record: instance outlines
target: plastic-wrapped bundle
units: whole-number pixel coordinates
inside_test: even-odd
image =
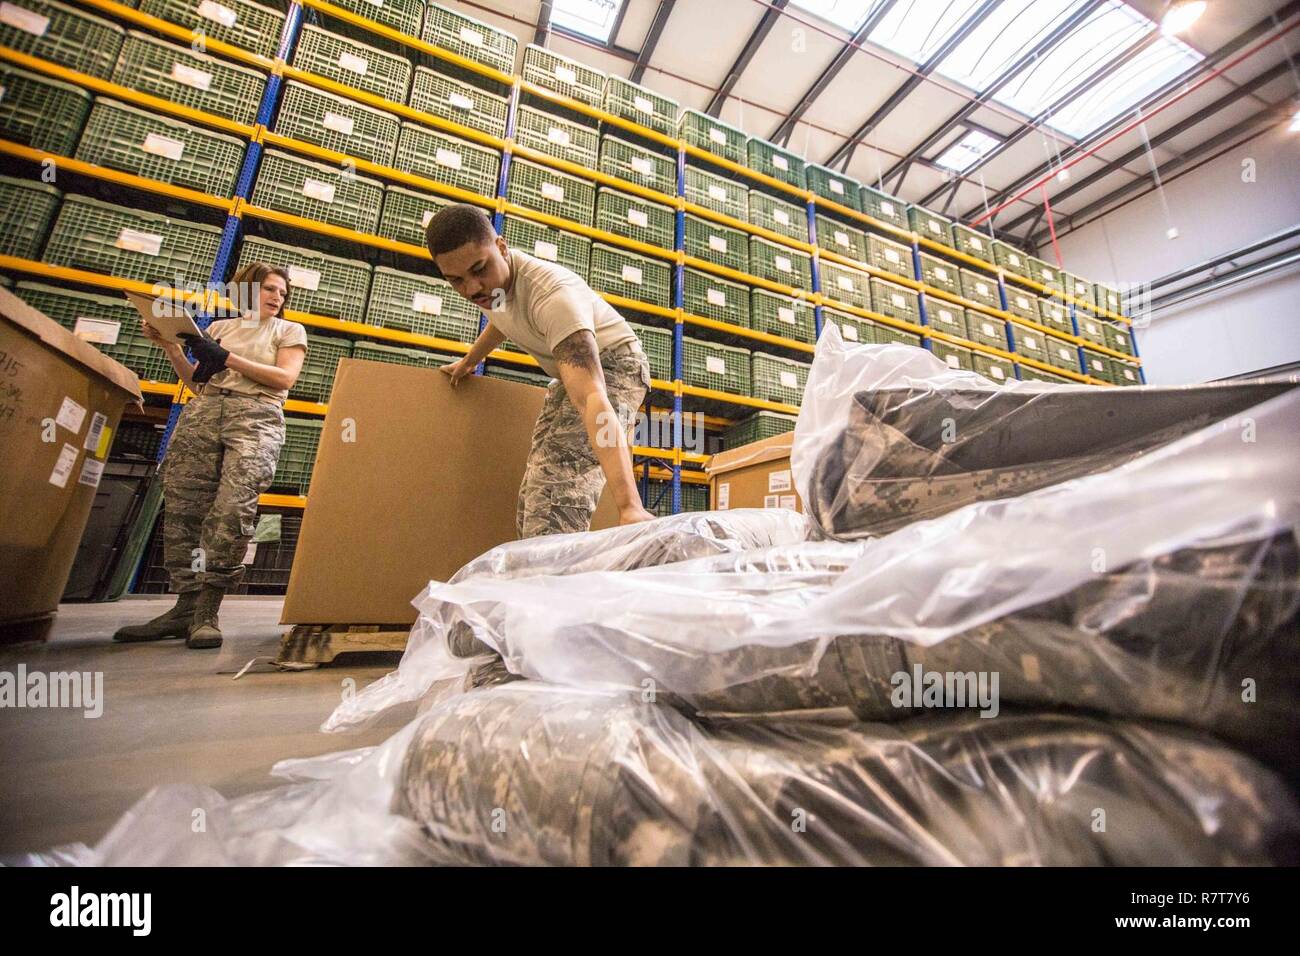
[[[998,386],[973,373],[949,369],[928,353],[899,346],[844,346],[834,332],[820,340],[794,442],[791,467],[810,514],[825,535],[846,539],[886,533],[916,520],[935,517],[975,501],[1008,497],[1116,466],[1145,452],[1295,388],[1296,383],[1277,380],[1162,388],[1104,389],[1021,382]]]
[[[397,811],[424,825],[433,858],[442,862],[574,865],[702,865],[735,864],[1208,865],[1294,862],[1300,815],[1280,781],[1244,756],[1189,734],[1064,715],[920,718],[901,725],[765,722],[694,724],[671,709],[632,697],[573,691],[524,682],[443,701],[424,718],[411,740],[398,788]]]

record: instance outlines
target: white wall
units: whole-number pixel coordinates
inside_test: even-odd
[[[1287,134],[1283,124],[1166,185],[1168,219],[1155,191],[1068,235],[1059,241],[1066,269],[1090,279],[1121,283],[1145,281],[1194,265],[1300,222],[1300,134]],[[1300,360],[1300,268],[1245,283],[1217,295],[1155,315],[1149,328],[1137,328],[1137,340],[1149,384],[1178,384],[1199,382]],[[1243,182],[1243,160],[1254,159],[1254,182]],[[1165,237],[1170,222],[1180,231],[1176,241]]]

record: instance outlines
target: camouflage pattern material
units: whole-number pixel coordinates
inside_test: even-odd
[[[518,500],[517,527],[520,538],[587,531],[606,480],[590,443],[579,411],[568,398],[564,385],[557,379],[551,383],[536,424]],[[600,356],[608,398],[625,429],[630,444],[636,416],[650,385],[649,363],[640,348],[631,343],[605,350]]]
[[[258,497],[271,483],[286,431],[281,405],[251,396],[215,393],[195,397],[183,408],[162,466],[164,505],[164,562],[169,572],[172,592],[191,591],[207,583],[228,591],[237,586],[244,573],[243,558],[256,526]],[[202,549],[204,570],[195,570],[194,549]]]

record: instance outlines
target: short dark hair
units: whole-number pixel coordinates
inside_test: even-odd
[[[469,243],[485,243],[495,241],[496,234],[491,221],[485,212],[477,206],[466,204],[455,204],[442,209],[431,218],[426,229],[426,241],[431,255],[435,256],[449,252]]]

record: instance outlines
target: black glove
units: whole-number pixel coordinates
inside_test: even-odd
[[[218,373],[223,370],[223,367],[200,360],[191,375],[194,382],[199,383],[205,383]]]
[[[230,353],[214,339],[206,335],[197,336],[192,333],[182,333],[179,337],[184,341],[200,367],[210,366],[214,369],[207,377],[225,368]]]

